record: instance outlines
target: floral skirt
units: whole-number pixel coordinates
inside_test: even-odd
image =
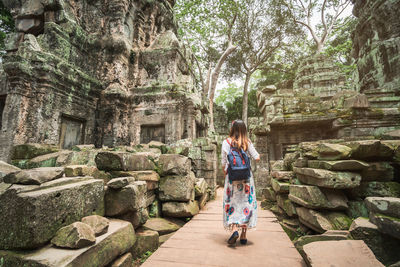
[[[241,226],[245,225],[248,229],[255,228],[257,220],[257,205],[255,189],[254,184],[254,179],[252,174],[250,179],[246,181],[237,181],[231,182],[226,174],[224,187],[223,206],[223,225],[226,230],[232,230],[232,226],[236,224]]]

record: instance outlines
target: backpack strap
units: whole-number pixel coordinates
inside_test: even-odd
[[[226,140],[229,145],[231,146],[231,141],[230,143],[229,138],[226,139]]]

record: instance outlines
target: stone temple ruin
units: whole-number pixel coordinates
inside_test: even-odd
[[[365,244],[385,266],[397,266],[400,261],[399,251],[400,245],[400,157],[400,71],[399,60],[400,44],[398,16],[400,9],[400,1],[354,1],[353,12],[358,21],[353,37],[353,55],[356,59],[357,69],[355,83],[348,86],[332,61],[321,54],[306,59],[300,64],[294,82],[284,81],[276,85],[258,88],[258,104],[264,120],[255,127],[256,145],[266,160],[256,172],[255,177],[263,198],[262,205],[274,211],[284,228],[307,263],[311,265],[318,260],[317,254],[343,248],[350,239],[356,247],[356,240],[363,240]]]

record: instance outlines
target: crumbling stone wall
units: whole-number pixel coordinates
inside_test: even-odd
[[[10,145],[30,142],[52,144],[63,146],[67,138],[74,139],[71,144],[94,143],[98,146],[132,145],[140,143],[143,127],[148,130],[152,126],[159,126],[163,140],[168,144],[183,138],[196,138],[197,126],[206,129],[207,122],[201,111],[202,102],[199,93],[194,85],[191,72],[186,61],[187,51],[176,38],[172,10],[173,1],[114,1],[110,0],[88,1],[11,1],[5,0],[3,4],[10,9],[16,23],[17,32],[8,36],[3,66],[6,77],[2,82],[2,88],[7,88],[7,94],[0,137],[1,158],[8,160]]]

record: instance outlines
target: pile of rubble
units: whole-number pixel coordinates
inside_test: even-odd
[[[311,261],[305,246],[312,242],[354,239],[364,241],[382,263],[389,265],[400,261],[400,257],[397,252],[400,245],[400,141],[396,140],[381,141],[377,140],[355,141],[330,140],[326,141],[300,143],[298,150],[294,153],[286,154],[284,160],[274,162],[269,180],[269,187],[263,190],[263,206],[271,209],[277,214],[282,226],[289,235],[306,260]]]

